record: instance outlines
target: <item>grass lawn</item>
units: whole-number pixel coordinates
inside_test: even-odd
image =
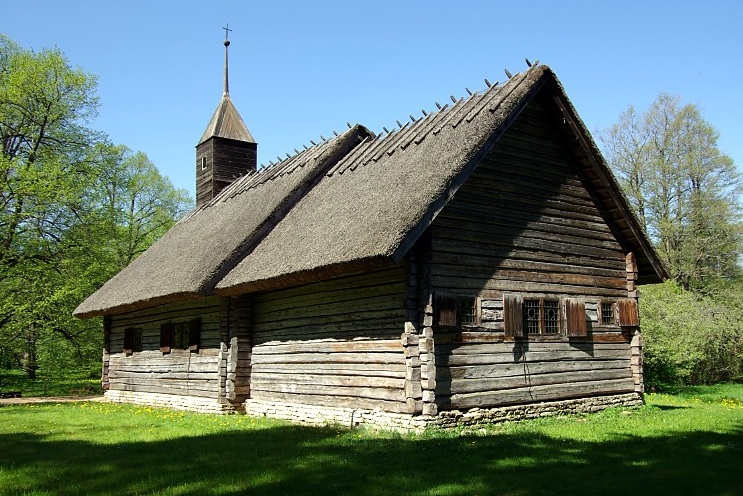
[[[20,391],[23,397],[48,396],[80,396],[101,394],[100,377],[90,378],[81,372],[63,377],[47,377],[41,376],[34,380],[29,379],[23,372],[15,370],[0,370],[0,391]]]
[[[648,394],[648,406],[635,409],[615,409],[587,416],[564,416],[459,432],[432,431],[416,435],[310,428],[242,416],[212,416],[103,403],[81,403],[0,407],[0,495],[63,495],[146,494],[183,495],[290,494],[415,495],[655,494],[743,495],[743,384],[684,389],[672,395]]]

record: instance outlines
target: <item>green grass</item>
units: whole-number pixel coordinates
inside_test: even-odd
[[[80,396],[101,394],[100,378],[88,378],[84,372],[68,373],[66,377],[49,378],[42,376],[33,380],[28,378],[26,374],[17,370],[0,370],[0,391],[20,391],[23,397],[54,396]]]
[[[146,494],[151,495],[322,494],[384,495],[389,494],[439,495],[634,494],[683,494],[726,495],[743,494],[743,385],[723,385],[648,396],[648,406],[634,409],[613,409],[587,416],[566,416],[459,431],[431,431],[417,435],[310,428],[242,416],[213,416],[103,403],[85,403],[0,407],[0,495]]]

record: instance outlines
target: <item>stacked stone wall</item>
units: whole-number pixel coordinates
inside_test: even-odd
[[[453,410],[439,412],[436,416],[392,413],[360,409],[323,407],[301,404],[254,400],[248,400],[245,404],[245,414],[287,420],[295,423],[319,426],[324,425],[334,425],[351,428],[365,426],[404,431],[420,431],[428,427],[451,428],[463,426],[472,426],[545,417],[561,414],[573,414],[597,412],[610,407],[624,407],[639,406],[644,403],[641,395],[637,393],[624,394],[537,403],[494,408],[475,408],[464,411]]]
[[[149,406],[191,411],[200,413],[223,414],[235,413],[235,408],[229,404],[220,404],[217,399],[213,399],[202,397],[187,396],[157,393],[114,390],[105,391],[104,397],[106,401],[131,404],[145,406]]]

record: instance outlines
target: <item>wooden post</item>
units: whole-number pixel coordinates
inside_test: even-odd
[[[234,406],[239,408],[250,395],[250,382],[252,342],[252,308],[253,304],[251,295],[231,298],[231,305],[229,345],[227,364],[226,389],[226,397]]]
[[[644,364],[642,346],[643,348],[643,342],[641,333],[639,329],[635,329],[630,343],[631,351],[631,367],[634,386],[635,391],[641,394],[644,394],[644,379],[643,368]],[[634,299],[637,303],[638,293],[636,283],[638,279],[638,271],[635,254],[629,251],[626,256],[626,271],[628,298]],[[634,311],[637,325],[639,325],[639,314],[636,302]],[[620,310],[620,321],[622,318],[622,313]]]
[[[218,398],[219,402],[225,404],[229,402],[229,394],[227,380],[227,376],[229,353],[229,346],[231,318],[231,302],[230,298],[220,298],[220,341],[219,358],[218,362],[219,366],[219,377]]]
[[[104,392],[109,390],[110,384],[109,376],[110,358],[111,337],[112,323],[112,317],[108,315],[103,318],[104,336],[104,343],[102,361],[102,368],[101,387]]]
[[[631,298],[637,298],[638,294],[636,284],[637,279],[638,281],[638,270],[635,256],[633,252],[629,252],[626,256],[626,274],[628,297]]]
[[[424,236],[421,241],[422,253],[419,257],[421,261],[419,265],[418,309],[421,334],[418,345],[420,356],[422,401],[422,414],[434,416],[438,413],[435,394],[436,384],[436,371],[434,349],[434,341],[433,324],[434,320],[433,293],[431,286],[431,261],[430,236]]]
[[[423,408],[422,396],[420,351],[419,347],[420,337],[418,325],[418,286],[419,272],[418,257],[413,249],[407,263],[407,292],[405,306],[405,316],[404,331],[401,337],[403,346],[406,365],[405,382],[405,393],[408,412],[412,414],[421,413]]]
[[[632,375],[635,388],[635,391],[641,394],[644,393],[643,354],[642,348],[643,344],[642,336],[639,330],[635,330],[634,334],[631,341],[631,363]]]

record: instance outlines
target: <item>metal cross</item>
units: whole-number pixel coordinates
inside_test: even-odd
[[[230,32],[233,30],[228,27],[229,25],[227,22],[226,27],[221,28],[225,30],[225,40],[229,39],[228,38],[228,32]]]

